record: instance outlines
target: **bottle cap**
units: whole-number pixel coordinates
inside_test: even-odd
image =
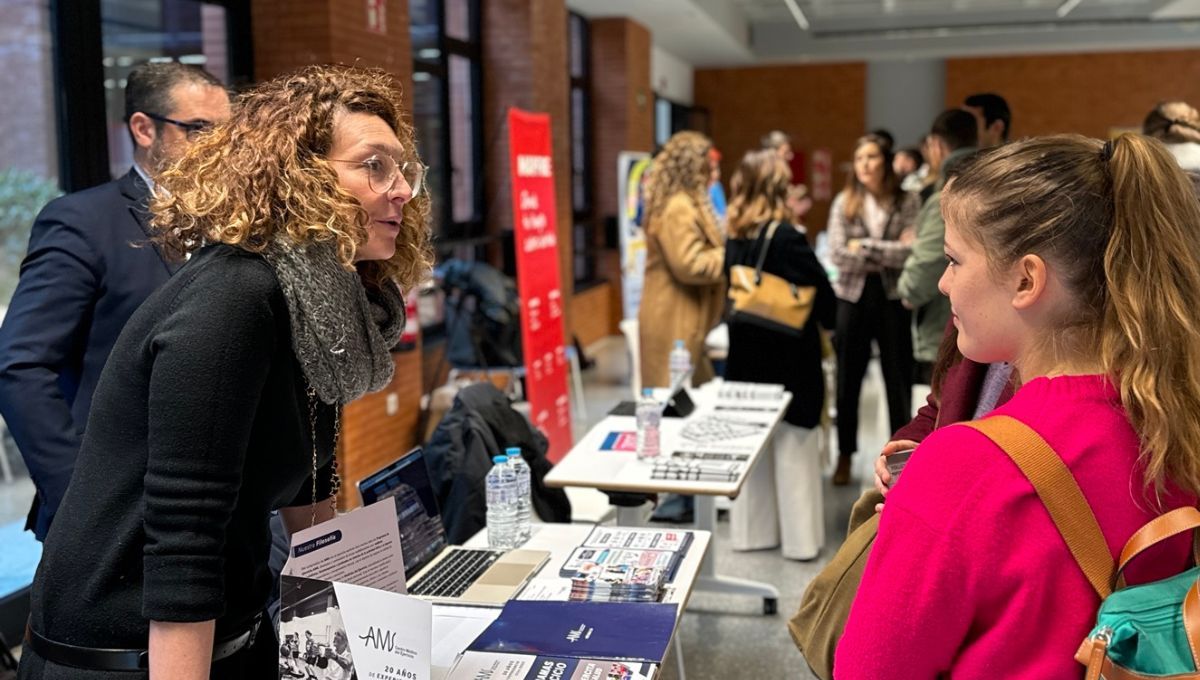
[[[649,387],[645,387],[642,392],[644,397],[652,397],[653,395],[653,389]]]
[[[507,455],[497,455],[493,457],[493,464],[500,464],[507,463],[508,459]]]
[[[674,343],[675,348],[679,349],[680,348],[684,348],[685,346],[684,340],[680,339],[676,339]]]
[[[515,458],[521,456],[521,452],[520,448],[516,447],[508,447],[505,452],[508,458]]]

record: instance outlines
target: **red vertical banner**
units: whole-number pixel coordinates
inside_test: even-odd
[[[565,354],[563,321],[564,299],[560,287],[554,176],[553,172],[550,119],[547,114],[528,112],[513,108],[508,111],[509,146],[518,291],[521,299],[521,323],[527,394],[533,421],[549,438],[549,460],[557,463],[572,447],[571,413],[567,384],[568,361]]]

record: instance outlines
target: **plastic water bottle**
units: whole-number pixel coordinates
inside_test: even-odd
[[[660,453],[660,425],[662,414],[662,406],[654,399],[652,388],[644,388],[642,398],[638,401],[636,410],[637,432],[637,455],[640,460],[644,460],[657,458]]]
[[[692,369],[691,355],[682,339],[676,339],[674,345],[669,355],[669,369],[670,381],[669,386],[675,386],[680,377]],[[686,387],[691,388],[690,378]]]
[[[489,546],[494,549],[510,549],[516,545],[516,531],[517,513],[515,500],[516,482],[512,469],[508,464],[507,456],[498,455],[493,458],[494,466],[486,476],[486,492],[487,508],[486,517]]]
[[[517,488],[517,533],[517,544],[522,543],[530,538],[532,531],[531,527],[532,523],[531,474],[530,466],[524,459],[520,449],[516,447],[508,447],[506,453],[510,465],[515,473]]]

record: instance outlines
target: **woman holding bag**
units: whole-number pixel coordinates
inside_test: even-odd
[[[812,303],[807,318],[798,328],[735,312],[729,322],[730,343],[725,376],[728,380],[784,384],[794,398],[767,451],[763,456],[731,510],[731,530],[734,550],[766,549],[781,545],[784,558],[806,560],[817,557],[825,540],[820,456],[816,429],[824,402],[824,378],[821,365],[821,343],[818,327],[833,328],[837,306],[831,285],[802,232],[793,227],[787,201],[792,172],[774,150],[747,152],[732,180],[729,219],[730,238],[726,245],[725,272],[731,279],[731,297],[755,286],[755,282],[775,277],[789,285],[798,298]]]

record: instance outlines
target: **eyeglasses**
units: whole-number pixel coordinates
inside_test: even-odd
[[[397,177],[402,175],[412,192],[412,197],[418,196],[424,187],[424,181],[428,168],[418,161],[407,161],[403,163],[398,163],[389,155],[374,155],[362,161],[333,159],[329,161],[354,164],[362,166],[367,171],[369,184],[373,191],[380,194],[386,194],[394,188]]]
[[[197,135],[206,130],[212,127],[213,123],[208,121],[185,122],[148,112],[143,112],[147,117],[160,122],[174,125],[184,130],[189,141],[194,140]]]

